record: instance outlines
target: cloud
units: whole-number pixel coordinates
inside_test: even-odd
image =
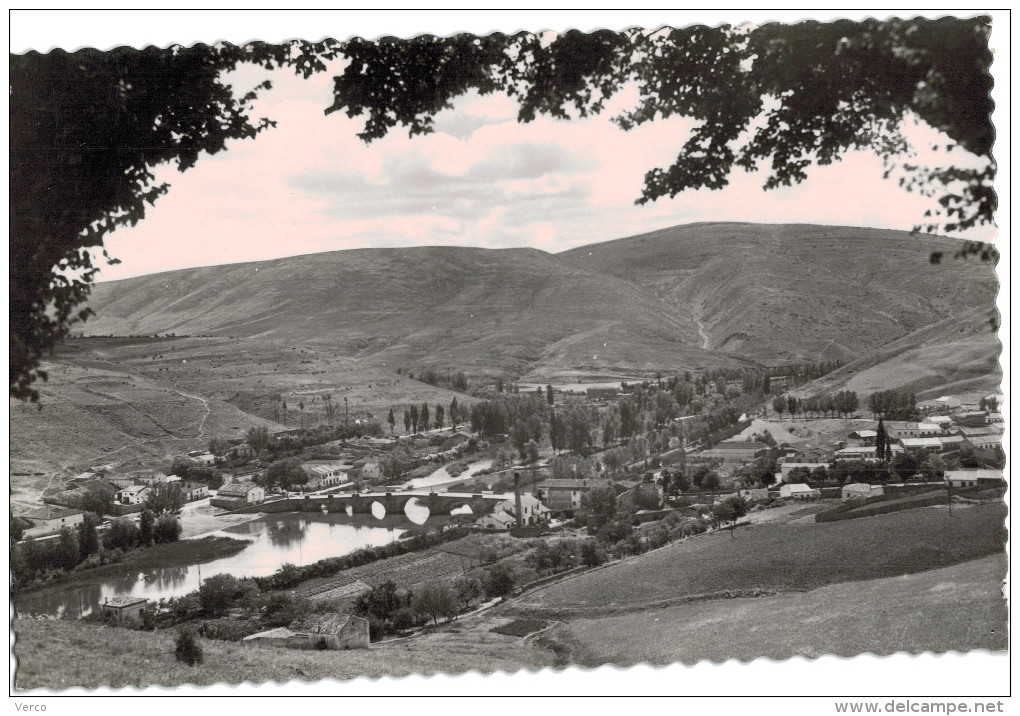
[[[694,125],[682,117],[652,121],[624,133],[610,118],[635,101],[634,87],[623,87],[599,117],[568,121],[541,117],[525,125],[516,121],[516,104],[505,95],[468,93],[437,116],[433,134],[411,138],[400,127],[369,145],[357,138],[365,120],[323,112],[332,102],[332,76],[343,67],[337,62],[330,71],[304,80],[285,70],[269,73],[275,86],[255,103],[253,115],[271,117],[279,124],[256,139],[230,142],[227,151],[201,160],[184,175],[167,166],[157,172],[159,181],[170,181],[171,189],[136,227],[116,231],[107,240],[108,249],[123,263],[103,270],[104,280],[164,270],[351,248],[437,244],[492,247],[529,246],[553,252],[693,221],[809,222],[910,229],[935,201],[900,190],[893,181],[883,180],[880,161],[868,153],[854,153],[830,167],[811,167],[806,183],[764,193],[764,174],[732,173],[730,186],[720,191],[692,191],[637,207],[646,171],[671,165]],[[264,75],[245,69],[231,78],[240,92],[256,84]],[[921,157],[928,159],[930,132],[914,130]]]

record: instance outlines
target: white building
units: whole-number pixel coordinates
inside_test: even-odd
[[[884,488],[879,485],[873,485],[865,483],[850,483],[842,487],[841,496],[843,500],[858,499],[863,499],[884,494]]]
[[[522,525],[529,526],[545,521],[550,517],[550,510],[546,507],[537,499],[533,496],[529,494],[524,494],[521,498],[522,513],[521,517]],[[496,512],[504,512],[516,518],[516,502],[513,498],[497,504],[494,510]]]
[[[793,483],[791,484],[785,483],[781,485],[779,490],[781,498],[790,497],[801,499],[815,497],[819,497],[821,493],[819,489],[811,487],[804,483]]]

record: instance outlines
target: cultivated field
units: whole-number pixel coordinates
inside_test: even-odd
[[[808,590],[836,583],[882,578],[919,572],[1003,551],[1005,507],[999,503],[952,510],[928,508],[848,521],[822,524],[761,524],[738,530],[735,538],[717,533],[698,537],[531,592],[513,603],[513,611],[524,613],[603,616],[622,609],[631,609],[730,590],[760,589],[782,591]]]
[[[995,555],[917,574],[833,585],[808,592],[753,599],[731,599],[689,604],[604,618],[573,620],[546,633],[539,641],[566,653],[570,662],[586,666],[683,663],[692,664],[704,660],[722,662],[732,658],[747,662],[758,657],[786,659],[796,656],[816,657],[827,655],[852,656],[867,652],[878,654],[965,651],[976,649],[1004,650],[1008,647],[1007,609],[999,588],[1006,569],[1005,555]]]

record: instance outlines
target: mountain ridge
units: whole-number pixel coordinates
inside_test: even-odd
[[[353,249],[173,271],[96,284],[89,304],[98,314],[83,327],[85,335],[168,333],[230,335],[326,346],[344,356],[391,365],[450,367],[488,375],[507,373],[530,379],[592,375],[618,376],[711,366],[770,365],[828,359],[855,360],[901,336],[968,311],[993,306],[997,283],[992,266],[968,262],[929,263],[930,253],[956,246],[956,239],[865,228],[816,225],[709,222],[676,226],[554,253],[537,249],[440,246]]]

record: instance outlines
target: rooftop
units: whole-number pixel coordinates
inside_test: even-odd
[[[342,630],[351,621],[351,614],[334,614],[312,615],[308,616],[293,622],[289,627],[296,632],[307,632],[325,634],[339,634]]]
[[[77,510],[53,505],[45,505],[20,515],[20,517],[32,520],[47,520],[58,519],[80,514],[83,514],[81,510]]]
[[[222,497],[246,497],[251,490],[257,487],[254,483],[248,482],[233,482],[220,487],[217,492],[217,496]]]
[[[143,604],[148,602],[148,598],[144,598],[129,596],[117,596],[104,599],[103,606],[124,607],[132,606],[138,604]]]
[[[580,480],[560,479],[550,479],[540,484],[538,489],[555,490],[572,490],[583,489],[592,487],[588,480],[578,479]]]

